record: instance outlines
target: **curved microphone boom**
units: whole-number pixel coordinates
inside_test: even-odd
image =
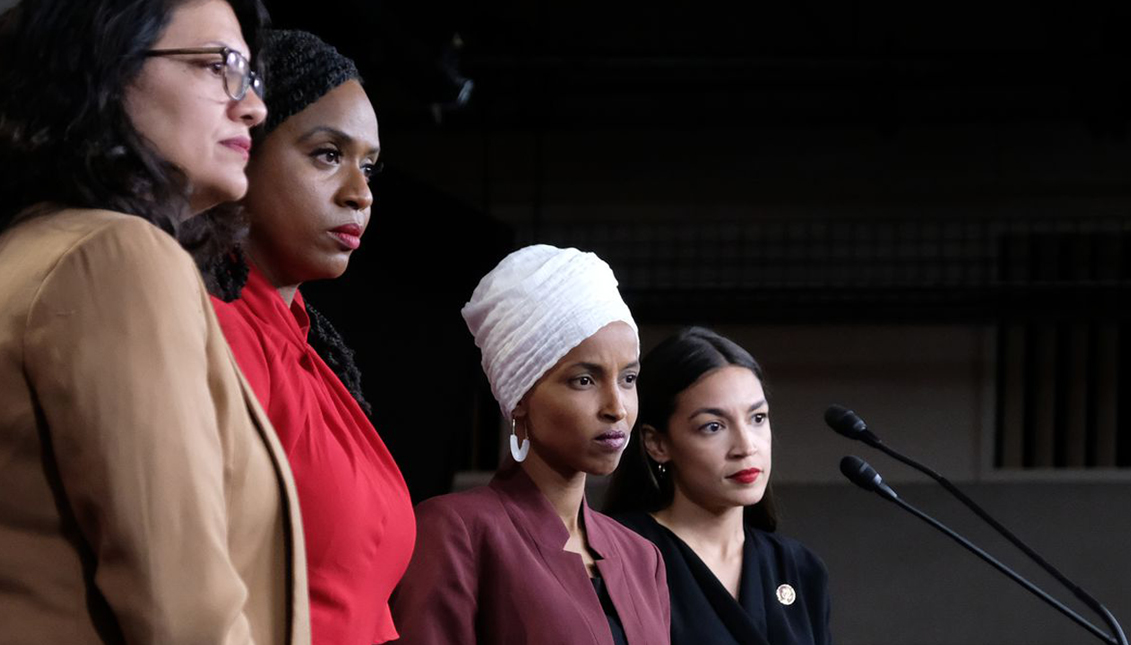
[[[1032,583],[944,524],[900,498],[882,479],[875,469],[857,456],[845,456],[840,463],[840,470],[849,480],[865,490],[874,492],[904,509],[943,533],[1054,608],[1110,645],[1122,645],[1118,641]]]
[[[836,432],[850,439],[862,441],[872,447],[876,448],[900,462],[921,472],[934,480],[1058,581],[1068,589],[1083,603],[1102,616],[1105,622],[1117,637],[1117,645],[1128,645],[1127,639],[1117,620],[1101,603],[1073,582],[967,496],[946,478],[923,464],[889,447],[877,436],[869,430],[866,423],[856,412],[839,405],[831,405],[824,414],[825,422]],[[842,459],[842,473],[845,464]]]

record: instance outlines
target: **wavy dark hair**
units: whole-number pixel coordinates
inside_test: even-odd
[[[674,490],[670,477],[660,474],[657,465],[649,456],[643,445],[641,428],[646,425],[661,433],[667,433],[670,420],[675,411],[679,395],[708,373],[726,366],[740,366],[751,370],[760,381],[764,381],[762,368],[750,353],[734,342],[708,329],[701,327],[687,327],[661,342],[643,358],[637,385],[639,405],[638,417],[623,458],[612,478],[605,505],[606,513],[619,513],[635,511],[656,512],[672,504]],[[777,514],[769,485],[761,501],[745,509],[745,519],[748,525],[767,531],[775,531],[777,524]]]
[[[133,126],[125,107],[125,92],[146,61],[146,54],[166,28],[174,10],[187,0],[24,0],[0,17],[0,166],[0,233],[20,219],[68,207],[107,209],[138,216],[179,237],[188,250],[208,245],[215,235],[231,236],[236,229],[203,225],[181,226],[188,215],[188,181],[184,174],[150,145]],[[268,20],[262,0],[226,0],[232,7],[253,54],[257,51],[259,32]]]

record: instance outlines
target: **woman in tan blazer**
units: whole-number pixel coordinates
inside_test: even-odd
[[[265,118],[248,46],[264,15],[258,0],[131,0],[24,1],[0,20],[0,300],[0,643],[309,643],[309,631],[302,535],[293,481],[277,439],[231,358],[194,262],[172,234],[208,240],[211,232],[190,219],[195,213],[243,196],[250,129]]]

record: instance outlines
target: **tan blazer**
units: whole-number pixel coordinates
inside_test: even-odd
[[[138,217],[103,211],[68,210],[27,220],[0,234],[0,643],[157,643],[205,645],[255,643],[306,644],[310,637],[304,550],[296,494],[285,456],[264,413],[240,373],[225,342],[194,263],[171,236]]]

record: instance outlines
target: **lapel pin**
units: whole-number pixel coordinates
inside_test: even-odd
[[[776,595],[779,602],[783,605],[788,606],[793,604],[796,599],[796,592],[792,586],[788,584],[783,584],[776,588]]]

